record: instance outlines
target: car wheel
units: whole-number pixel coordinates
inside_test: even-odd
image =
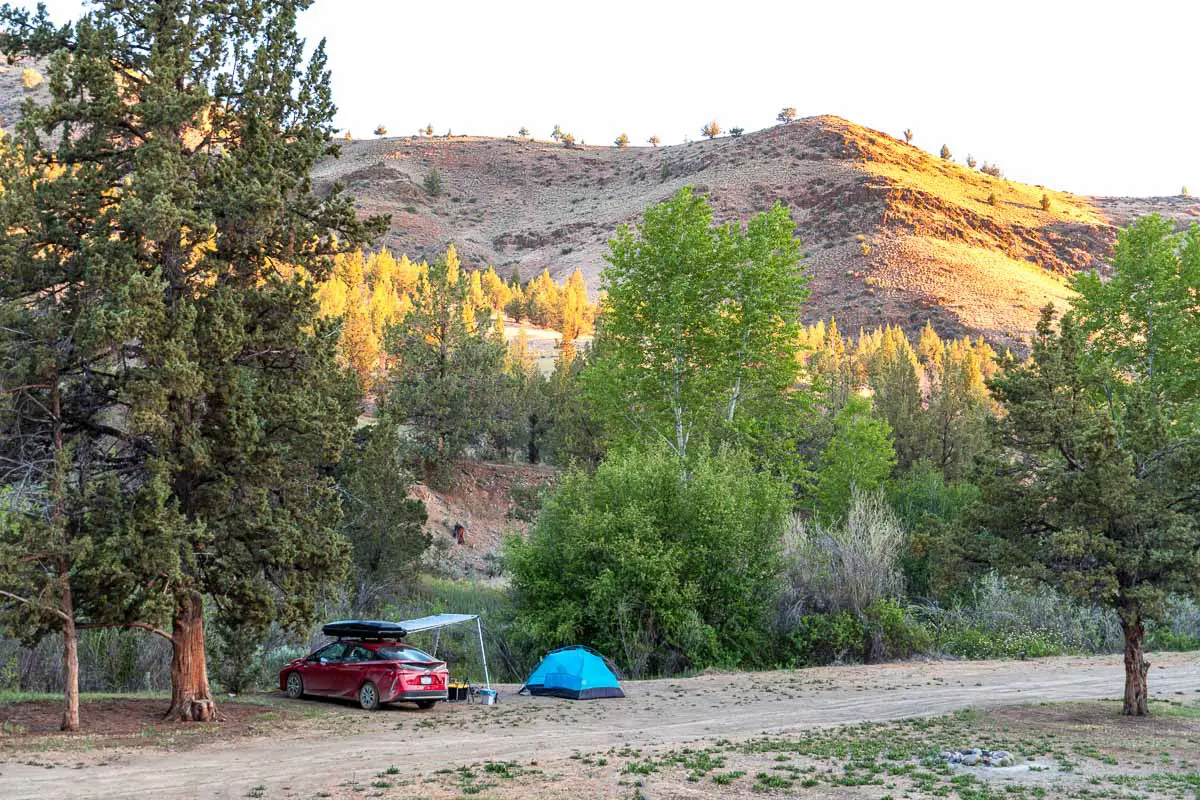
[[[378,692],[376,686],[373,682],[368,681],[363,684],[358,693],[358,697],[360,705],[364,710],[373,711],[378,709],[380,704]]]
[[[288,697],[292,699],[301,699],[304,695],[304,690],[303,679],[299,673],[293,672],[288,675],[286,682],[286,692]]]
[[[420,700],[416,701],[416,704],[419,709],[427,710],[433,708],[436,702],[435,700]]]

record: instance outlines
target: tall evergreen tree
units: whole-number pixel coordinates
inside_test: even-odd
[[[505,368],[507,346],[489,322],[490,307],[476,308],[471,299],[470,282],[461,272],[455,250],[452,246],[445,257],[423,271],[413,296],[413,307],[389,334],[387,348],[394,362],[385,400],[385,415],[401,424],[411,426],[416,451],[429,475],[437,475],[453,460],[462,456],[469,446],[487,445],[497,432],[501,409],[509,405],[511,387]]]
[[[165,608],[173,646],[171,711],[180,720],[213,718],[204,653],[204,599],[247,624],[298,623],[310,615],[320,587],[343,574],[347,558],[337,497],[327,470],[347,438],[355,411],[356,390],[334,358],[334,338],[317,320],[312,279],[323,280],[338,244],[355,245],[383,226],[357,222],[352,205],[337,192],[321,200],[312,195],[309,173],[317,159],[333,153],[333,109],[323,45],[307,60],[294,23],[310,0],[280,0],[270,3],[201,0],[97,1],[76,23],[55,28],[46,16],[5,5],[0,11],[5,53],[50,57],[48,105],[26,105],[14,147],[4,159],[6,232],[4,297],[33,298],[14,333],[41,342],[44,354],[18,401],[51,409],[45,424],[74,438],[70,446],[42,436],[80,484],[62,513],[76,522],[88,518],[90,568],[78,570],[86,592],[77,599],[94,623],[128,623]],[[63,297],[62,318],[45,328],[37,312]]]

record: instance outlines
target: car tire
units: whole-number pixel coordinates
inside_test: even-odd
[[[377,710],[380,705],[379,694],[376,685],[370,681],[366,681],[360,688],[358,694],[358,698],[360,705],[364,710],[373,711]]]
[[[436,702],[435,700],[419,700],[415,702],[419,709],[426,710],[433,708]]]
[[[304,696],[304,688],[303,679],[298,672],[293,672],[288,675],[286,682],[286,692],[288,697],[292,699],[302,699]]]

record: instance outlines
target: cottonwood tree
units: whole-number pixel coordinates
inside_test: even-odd
[[[808,294],[794,222],[780,204],[746,222],[713,226],[713,212],[706,199],[685,188],[668,201],[648,209],[636,228],[622,227],[609,242],[608,265],[602,273],[603,298],[592,367],[585,373],[590,394],[614,431],[622,430],[643,441],[665,443],[678,457],[687,458],[695,440],[727,435],[768,449],[779,446],[804,394],[795,390],[800,309]]]
[[[76,599],[96,623],[124,623],[155,607],[170,621],[172,692],[170,715],[186,720],[213,718],[204,647],[204,597],[252,625],[305,622],[324,584],[343,575],[346,554],[336,493],[328,472],[353,424],[357,396],[353,382],[335,360],[335,336],[317,320],[312,278],[323,279],[338,243],[354,245],[383,227],[380,220],[364,226],[339,192],[320,200],[311,195],[309,173],[316,160],[333,153],[333,108],[323,46],[306,63],[294,23],[307,0],[269,4],[176,0],[139,3],[102,0],[73,24],[55,28],[44,14],[3,6],[4,51],[51,58],[49,103],[26,106],[7,168],[23,178],[6,186],[7,275],[17,280],[16,297],[68,299],[62,311],[84,310],[41,337],[45,351],[58,353],[23,399],[52,410],[44,416],[76,440],[59,448],[79,482],[85,465],[99,464],[68,507],[100,541],[77,573],[86,592]],[[54,393],[78,399],[78,412],[55,411]]]
[[[721,128],[716,120],[712,120],[702,127],[702,135],[703,135],[711,140],[717,136],[722,132]]]
[[[1121,232],[1114,254],[1114,276],[1108,283],[1088,274],[1074,282],[1080,298],[1055,327],[1055,311],[1047,306],[1038,325],[1031,360],[993,381],[993,391],[1005,407],[1001,443],[1017,457],[1000,461],[985,489],[985,505],[996,510],[989,521],[991,531],[1012,543],[1010,558],[1019,568],[1072,594],[1115,609],[1124,633],[1125,688],[1123,714],[1148,714],[1148,665],[1144,650],[1145,624],[1162,619],[1170,594],[1200,595],[1200,395],[1200,316],[1194,299],[1200,290],[1200,228],[1183,235],[1174,234],[1171,222],[1152,216]]]

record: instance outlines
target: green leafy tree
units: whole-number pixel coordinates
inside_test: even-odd
[[[896,463],[896,456],[892,442],[890,425],[873,414],[870,402],[863,397],[851,396],[836,416],[834,434],[823,454],[816,478],[815,506],[820,518],[831,521],[844,519],[849,509],[854,491],[872,493],[882,488]]]
[[[311,194],[310,170],[318,160],[335,152],[332,104],[323,46],[305,63],[294,20],[307,1],[262,4],[189,0],[135,4],[102,0],[73,24],[56,28],[44,14],[2,7],[5,52],[50,58],[48,104],[27,104],[12,150],[4,158],[4,298],[31,298],[13,334],[54,357],[17,367],[31,377],[14,402],[45,406],[50,432],[39,445],[75,480],[69,495],[50,486],[46,530],[85,530],[89,541],[59,538],[80,591],[72,596],[91,624],[144,625],[168,618],[173,651],[171,716],[187,720],[213,717],[204,647],[204,600],[256,627],[275,621],[297,626],[310,620],[318,593],[345,573],[346,554],[335,487],[328,476],[354,421],[357,394],[353,379],[336,362],[336,337],[317,319],[313,280],[324,278],[336,247],[361,243],[384,225],[358,223],[352,204],[336,192],[320,200]],[[38,319],[38,307],[58,297],[68,317]],[[62,426],[62,446],[51,431]]]
[[[728,452],[696,458],[687,464],[688,481],[681,481],[684,463],[663,448],[610,455],[592,475],[577,470],[567,475],[545,506],[534,529],[525,541],[515,536],[507,542],[505,564],[511,574],[519,627],[541,649],[580,641],[613,656],[624,670],[636,677],[710,665],[749,666],[771,663],[771,620],[777,594],[780,537],[787,513],[786,486],[753,469],[747,456]]]
[[[630,437],[643,442],[662,442],[680,457],[688,457],[694,440],[714,440],[725,434],[783,458],[804,394],[795,389],[800,309],[808,293],[792,219],[780,204],[750,220],[744,227],[734,222],[714,228],[710,204],[686,187],[671,199],[647,210],[637,228],[621,227],[609,244],[608,265],[602,275],[604,294],[593,363],[586,376],[592,399],[613,432],[627,430]]]
[[[1197,414],[1196,369],[1200,340],[1195,298],[1200,286],[1200,233],[1195,226],[1186,236],[1175,235],[1171,223],[1152,216],[1121,232],[1115,249],[1113,281],[1082,275],[1075,283],[1080,297],[1056,327],[1053,307],[1043,309],[1030,360],[993,381],[993,390],[1005,408],[1000,441],[1009,449],[989,472],[983,504],[989,529],[1011,544],[1007,559],[1016,567],[1075,596],[1115,609],[1124,633],[1125,688],[1123,714],[1148,714],[1148,665],[1144,650],[1145,624],[1162,618],[1170,594],[1200,595],[1200,418]]]
[[[341,466],[338,483],[344,512],[343,530],[351,545],[355,573],[354,608],[356,614],[378,607],[381,602],[403,590],[418,571],[421,556],[430,545],[432,539],[423,527],[428,515],[421,500],[409,498],[411,479],[403,465],[400,434],[394,425],[386,421],[359,431]]]
[[[410,426],[415,452],[431,476],[440,476],[451,461],[461,457],[470,446],[485,446],[496,431],[499,412],[509,400],[509,387],[505,370],[506,344],[487,321],[490,307],[477,308],[470,298],[469,281],[461,273],[456,252],[452,245],[445,257],[422,271],[412,298],[413,307],[388,335],[388,350],[393,360],[383,413],[396,423]]]

